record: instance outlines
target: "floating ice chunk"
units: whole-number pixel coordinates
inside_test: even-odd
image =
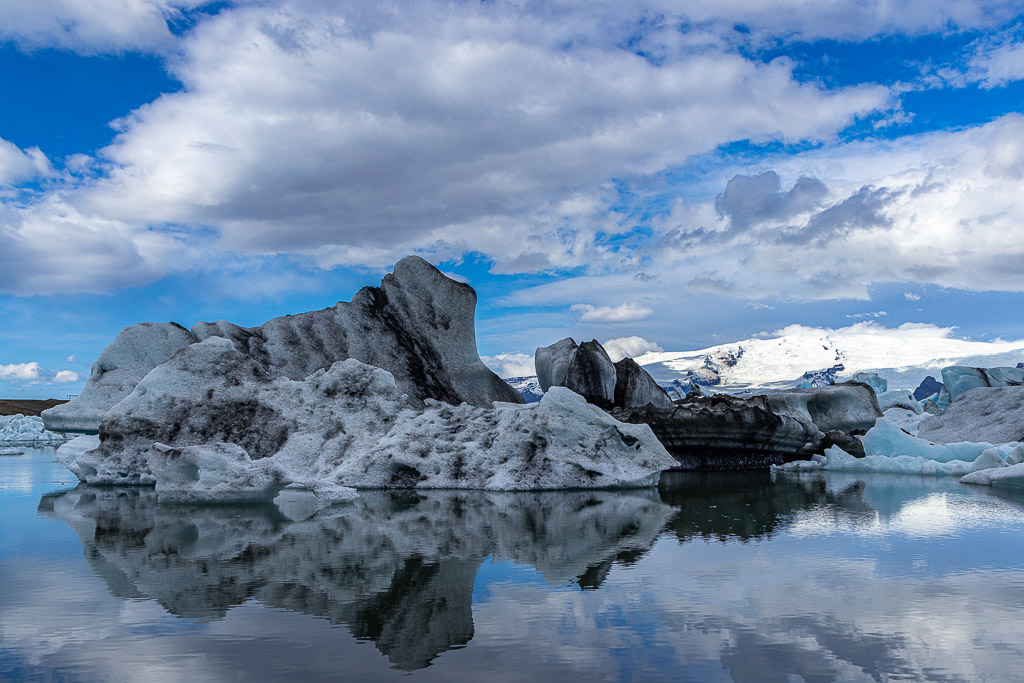
[[[875,373],[865,372],[857,372],[852,377],[852,381],[864,383],[871,387],[877,394],[881,395],[888,391],[888,381]]]
[[[993,444],[985,442],[964,442],[944,444],[936,444],[921,438],[915,437],[905,432],[889,419],[883,418],[861,438],[866,454],[889,457],[908,455],[941,462],[957,460],[972,462],[987,449],[993,448]],[[1017,444],[1003,444],[996,447],[999,452],[1005,454],[1011,452]]]
[[[772,465],[770,469],[773,471],[782,471],[786,472],[799,471],[810,471],[822,469],[828,460],[824,455],[815,454],[808,460],[799,460],[793,461],[780,465]]]
[[[907,409],[917,414],[921,414],[923,410],[920,404],[908,390],[892,390],[883,392],[878,395],[878,400],[880,408],[884,412],[889,409],[895,407]]]
[[[822,469],[833,471],[856,471],[947,476],[958,476],[995,467],[1002,468],[1006,463],[1006,457],[996,448],[987,448],[974,459],[969,461],[953,460],[942,462],[920,456],[904,455],[891,456],[869,455],[862,458],[856,458],[837,447],[831,447],[825,451],[827,462]]]
[[[4,416],[0,421],[0,445],[16,445],[21,446],[34,445],[47,445],[60,444],[67,440],[67,436],[46,430],[40,417],[17,414],[12,416]]]
[[[354,489],[321,481],[288,484],[272,501],[286,517],[293,521],[301,521],[311,517],[321,510],[336,504],[350,502],[358,497],[358,493]]]
[[[1024,463],[1019,463],[1004,467],[997,467],[973,472],[961,478],[959,483],[992,486],[996,488],[1024,488]]]
[[[25,452],[16,448],[0,448],[0,456],[12,456],[23,455]]]

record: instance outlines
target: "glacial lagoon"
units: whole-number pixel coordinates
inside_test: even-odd
[[[0,678],[56,680],[263,680],[301,677],[314,679],[728,681],[1013,680],[1024,667],[1024,492],[959,485],[955,478],[829,473],[772,477],[769,473],[666,473],[658,490],[505,493],[466,491],[364,491],[355,503],[320,509],[304,506],[159,505],[152,489],[82,487],[45,447],[0,460]]]

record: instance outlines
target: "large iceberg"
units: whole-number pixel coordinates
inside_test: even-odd
[[[874,425],[881,415],[874,391],[867,384],[851,382],[832,386],[775,391],[745,398],[723,395],[687,397],[666,410],[652,406],[612,412],[617,418],[633,423],[648,424],[683,469],[706,470],[765,468],[795,459],[804,459],[835,444],[859,453],[861,449],[856,436]]]
[[[554,386],[563,386],[581,395],[588,401],[602,408],[643,408],[647,405],[667,409],[672,407],[672,401],[667,393],[647,372],[631,359],[627,358],[613,363],[602,345],[596,340],[577,345],[574,339],[566,338],[549,346],[536,349],[535,360],[540,388],[545,391]]]
[[[949,407],[939,414],[927,417],[920,423],[918,435],[935,442],[948,443],[970,440],[979,440],[997,443],[1024,441],[1024,386],[1004,386],[1000,387],[976,387],[958,395]]]
[[[788,415],[811,423],[823,433],[836,432],[852,433],[871,429],[882,414],[875,391],[868,385],[857,382],[847,382],[816,388],[800,388],[767,392],[748,399],[778,414]]]
[[[986,368],[963,366],[949,366],[942,369],[943,384],[936,402],[939,408],[944,408],[961,395],[972,389],[982,387],[997,387],[1020,386],[1024,383],[1024,368],[1016,367],[998,367]]]
[[[285,484],[311,482],[360,487],[475,488],[498,490],[652,485],[674,462],[647,426],[623,424],[567,389],[554,387],[539,404],[499,403],[489,408],[426,400],[422,406],[399,390],[391,373],[350,358],[300,380],[271,376],[227,339],[212,337],[186,348],[147,374],[130,395],[108,411],[100,426],[98,446],[66,461],[70,469],[85,483],[156,485],[159,492],[195,499],[204,480],[229,497],[270,497]]]
[[[224,321],[196,323],[189,331],[176,324],[143,323],[127,327],[100,356],[82,393],[72,401],[41,414],[48,428],[65,431],[96,432],[105,413],[129,394],[148,372],[190,345],[214,336],[230,339],[236,350],[250,358],[264,375],[299,380],[338,361],[350,358],[390,371],[400,391],[420,406],[428,398],[456,404],[463,402],[478,406],[488,406],[494,401],[521,403],[523,398],[482,363],[477,352],[474,325],[476,293],[469,285],[452,280],[421,258],[412,256],[402,259],[377,287],[364,287],[351,300],[323,310],[275,318],[258,327],[246,328]]]

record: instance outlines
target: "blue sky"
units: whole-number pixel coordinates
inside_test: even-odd
[[[699,348],[797,324],[837,328],[868,319],[892,329],[904,322],[932,323],[973,339],[1024,338],[1024,205],[1024,15],[1017,2],[938,0],[815,3],[807,0],[656,2],[348,2],[202,2],[198,0],[91,0],[0,8],[0,73],[6,97],[0,112],[0,395],[43,397],[78,393],[92,361],[121,328],[134,322],[227,319],[252,326],[274,316],[329,306],[380,278],[404,254],[417,253],[477,287],[479,349],[499,371],[519,368],[536,347],[569,335],[603,340],[635,335],[665,349]]]

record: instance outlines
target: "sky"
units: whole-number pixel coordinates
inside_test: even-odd
[[[886,328],[925,322],[974,340],[1024,339],[1024,12],[1019,2],[999,0],[695,0],[688,2],[604,0],[368,1],[53,0],[45,3],[0,2],[0,396],[61,398],[81,390],[92,362],[123,326],[142,321],[192,323],[220,319],[255,326],[274,316],[327,307],[380,279],[401,256],[417,253],[478,290],[478,350],[503,375],[527,370],[534,349],[562,338],[632,339],[629,351],[699,349],[799,324],[834,329],[869,320]]]

